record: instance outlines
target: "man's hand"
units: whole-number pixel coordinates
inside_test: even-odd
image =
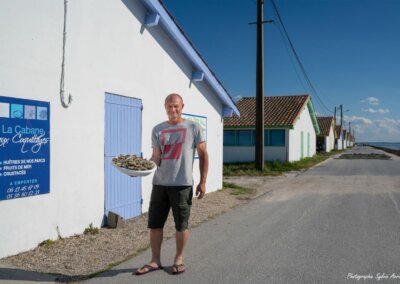
[[[159,149],[155,148],[153,148],[152,156],[151,156],[150,160],[154,162],[157,166],[160,166],[161,160],[161,151]]]
[[[196,195],[198,199],[202,199],[204,196],[206,191],[206,187],[205,184],[200,183],[197,187],[196,190]]]
[[[196,147],[199,156],[200,176],[200,182],[196,189],[196,195],[198,199],[202,199],[204,197],[206,190],[206,182],[208,170],[208,155],[205,142],[204,142],[197,144]]]

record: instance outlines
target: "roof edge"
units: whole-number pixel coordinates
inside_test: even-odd
[[[218,98],[222,101],[225,108],[230,108],[233,112],[223,111],[223,116],[230,116],[234,113],[240,117],[240,113],[236,105],[218,79],[198,52],[193,46],[188,38],[184,33],[165,6],[160,0],[140,0],[149,11],[160,15],[160,25],[165,32],[170,35],[174,42],[181,48],[184,53],[196,68],[204,72],[204,78],[209,84],[212,90],[217,94]]]
[[[311,99],[311,97],[309,97],[307,102],[307,106],[310,113],[312,122],[314,127],[314,129],[316,133],[316,135],[318,135],[320,134],[320,130],[318,124],[318,123],[314,109]]]

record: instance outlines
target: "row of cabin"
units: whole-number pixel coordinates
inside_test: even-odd
[[[340,126],[336,126],[334,117],[316,117],[311,99],[309,95],[296,95],[294,96],[282,96],[264,97],[264,160],[269,161],[277,160],[284,161],[297,161],[315,155],[317,151],[329,152],[334,149],[339,150],[354,146],[354,137],[345,129]],[[255,111],[256,105],[256,101],[254,97],[246,97],[241,99],[236,103],[241,116],[235,115],[224,119],[224,150],[223,159],[225,163],[233,163],[250,162],[255,160],[255,155],[256,133],[255,134],[256,116]]]
[[[348,148],[354,146],[355,140],[351,132],[346,129],[340,125],[336,125],[334,117],[318,117],[318,122],[321,132],[317,137],[317,151],[325,152],[329,152],[334,149],[337,150],[347,149]]]
[[[320,135],[317,138],[317,145],[318,151],[329,152],[334,149],[337,150],[343,150],[354,146],[355,142],[355,139],[351,133],[351,132],[346,129],[340,125],[336,125],[335,119],[332,117],[318,117],[318,121],[321,131]]]

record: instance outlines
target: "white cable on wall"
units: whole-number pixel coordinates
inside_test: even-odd
[[[65,102],[64,95],[64,79],[65,75],[64,71],[65,63],[65,55],[66,39],[66,35],[67,15],[67,0],[64,0],[64,19],[63,36],[63,40],[62,59],[62,68],[61,72],[60,89],[60,95],[61,103],[64,108],[68,108],[71,105],[72,101],[72,96],[73,95],[69,94],[68,99],[68,103]]]

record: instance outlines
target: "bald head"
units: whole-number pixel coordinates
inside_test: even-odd
[[[169,123],[174,124],[175,124],[179,123],[183,121],[182,116],[182,111],[184,106],[182,97],[179,95],[174,93],[169,95],[168,95],[165,100],[165,108],[169,119]]]
[[[178,94],[174,93],[170,94],[165,98],[165,104],[166,104],[171,101],[172,101],[177,98],[181,101],[181,102],[183,106],[183,101],[182,97]]]

